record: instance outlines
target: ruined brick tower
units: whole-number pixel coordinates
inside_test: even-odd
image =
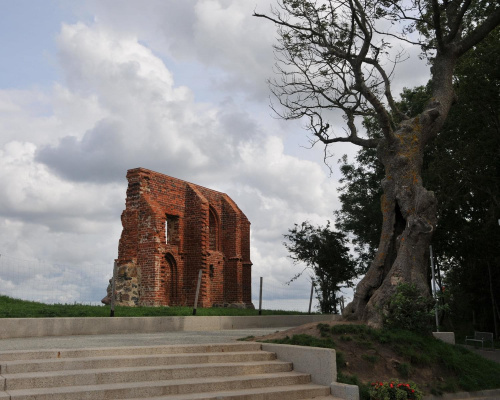
[[[143,168],[130,169],[127,174],[128,183],[126,207],[121,216],[123,228],[118,250],[117,304],[130,305],[193,305],[199,269],[203,270],[198,306],[203,307],[235,305],[242,307],[252,307],[251,298],[250,222],[228,195]]]

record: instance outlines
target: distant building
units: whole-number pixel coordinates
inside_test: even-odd
[[[199,270],[203,271],[201,286],[198,303],[199,307],[223,306],[252,307],[251,296],[250,222],[228,195],[143,168],[138,168],[127,171],[128,184],[126,206],[121,216],[123,228],[118,251],[118,276],[116,286],[116,304],[129,305],[182,305],[193,306]],[[108,287],[108,297],[102,301],[108,301],[112,290]]]

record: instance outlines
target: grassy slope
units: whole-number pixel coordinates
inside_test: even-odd
[[[99,306],[60,304],[47,304],[36,302],[20,300],[0,295],[0,318],[25,318],[70,317],[109,317],[110,313],[110,306]],[[115,306],[115,317],[122,317],[157,316],[187,316],[192,315],[193,308],[189,307],[123,307]],[[197,315],[204,316],[247,316],[258,315],[258,310],[226,308],[197,308]],[[262,315],[296,315],[305,313],[287,311],[271,310],[262,310]]]
[[[355,384],[360,386],[361,397],[366,399],[370,383],[382,380],[381,375],[383,370],[388,370],[384,362],[384,353],[392,352],[399,357],[397,366],[392,372],[396,374],[389,379],[409,380],[414,381],[427,393],[439,394],[444,392],[473,391],[500,388],[500,364],[486,359],[463,347],[450,345],[430,336],[423,336],[406,331],[375,330],[363,325],[332,325],[318,324],[319,337],[303,334],[271,341],[277,343],[333,348],[337,350],[337,360],[338,378],[340,382]],[[362,354],[360,358],[368,365],[360,369],[370,370],[370,380],[362,382],[355,373],[351,375],[346,372],[346,364],[352,366],[356,362],[350,358],[353,350],[359,354],[363,353],[370,349],[370,353]],[[421,380],[425,374],[430,375],[434,378]],[[344,352],[348,343],[349,352]]]

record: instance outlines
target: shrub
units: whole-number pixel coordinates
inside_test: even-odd
[[[423,394],[418,388],[416,384],[412,382],[405,383],[401,383],[397,380],[393,380],[386,382],[378,382],[372,383],[369,392],[371,400],[418,400],[422,399]]]
[[[430,332],[432,329],[432,320],[433,310],[435,303],[433,299],[422,295],[414,284],[401,283],[396,287],[396,291],[385,305],[384,316],[384,327],[391,329],[399,329],[422,333]]]

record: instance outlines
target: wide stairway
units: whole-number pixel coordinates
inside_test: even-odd
[[[262,351],[259,343],[244,342],[227,344],[162,346],[146,347],[132,347],[27,351],[0,351],[0,400],[67,400],[146,399],[185,400],[194,399],[257,400],[333,399],[328,387],[313,384],[308,374],[293,371],[291,363],[277,360],[274,353]]]

